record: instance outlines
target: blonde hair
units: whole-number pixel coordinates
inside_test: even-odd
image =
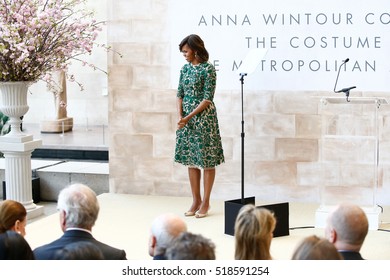
[[[247,204],[241,208],[235,222],[235,260],[271,260],[270,247],[273,234],[276,224],[276,220],[272,212],[265,208],[259,208],[251,204]]]

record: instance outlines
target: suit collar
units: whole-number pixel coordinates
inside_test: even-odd
[[[69,229],[65,231],[64,234],[65,237],[80,237],[89,238],[93,238],[91,233],[89,231],[78,229]]]

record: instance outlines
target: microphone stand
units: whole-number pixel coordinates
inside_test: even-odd
[[[241,79],[240,77],[241,85],[241,132],[241,203],[244,204],[245,204],[244,193],[244,140],[245,136],[244,127],[244,109],[243,94],[244,76],[248,75],[246,74],[248,73],[240,73]]]
[[[245,136],[244,127],[244,109],[243,92],[244,78],[249,73],[240,73],[241,89],[241,155],[241,198],[233,200],[225,201],[225,234],[234,235],[235,220],[240,210],[243,206],[247,204],[251,204],[255,205],[255,196],[245,198],[244,195],[244,140]],[[289,235],[289,221],[288,217],[289,213],[289,206],[287,202],[285,203],[281,203],[258,206],[256,207],[264,207],[273,212],[278,222],[275,228],[273,237]]]
[[[246,198],[244,196],[244,140],[245,136],[244,127],[244,92],[243,88],[244,82],[244,78],[249,73],[240,73],[241,91],[241,151],[241,197],[238,199],[236,199],[225,201],[225,234],[234,235],[234,231],[235,221],[238,214],[243,205],[250,204],[255,204],[255,196],[250,197]]]
[[[349,102],[350,102],[349,98],[350,90],[356,88],[356,86],[353,86],[348,88],[344,88],[340,90],[336,91],[336,88],[340,72],[342,66],[346,64],[349,60],[349,58],[348,58],[343,61],[343,62],[339,67],[337,76],[336,81],[334,87],[334,92],[337,93],[344,92],[346,96],[346,101]]]
[[[345,92],[346,100],[348,102],[350,102],[349,97],[350,91],[349,90]]]

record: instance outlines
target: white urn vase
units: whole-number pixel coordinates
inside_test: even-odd
[[[11,131],[5,137],[18,139],[20,140],[15,142],[23,142],[26,140],[31,140],[33,139],[23,139],[25,135],[21,130],[22,117],[26,114],[29,109],[27,102],[27,95],[29,83],[27,82],[1,82],[0,84],[1,98],[2,102],[0,108],[4,115],[6,115],[10,118],[9,123],[11,127]]]

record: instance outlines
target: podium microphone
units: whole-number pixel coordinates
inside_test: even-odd
[[[338,93],[342,92],[346,93],[350,91],[352,89],[356,88],[356,86],[351,86],[353,87],[344,88],[340,90],[334,92]]]
[[[349,61],[349,58],[346,58],[343,62],[339,67],[337,76],[336,81],[334,87],[334,92],[337,93],[344,92],[346,95],[347,102],[350,102],[349,99],[348,100],[350,90],[356,88],[356,86],[353,86],[348,88],[344,88],[340,90],[336,91],[336,88],[338,80],[340,73],[341,67]]]

